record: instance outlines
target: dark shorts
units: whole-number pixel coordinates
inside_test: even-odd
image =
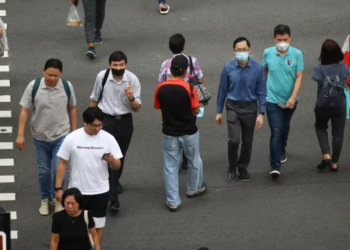
[[[107,191],[106,193],[93,195],[83,195],[83,209],[91,211],[93,217],[100,218],[106,217],[108,204],[108,200],[109,196]]]

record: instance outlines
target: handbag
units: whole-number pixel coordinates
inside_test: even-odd
[[[344,59],[343,63],[350,69],[350,51],[346,51],[344,55]],[[348,78],[347,83],[347,85],[350,85],[350,78]],[[349,49],[350,47],[350,34],[349,36]]]
[[[208,103],[208,102],[211,98],[211,96],[209,92],[207,90],[205,86],[201,83],[200,83],[198,78],[194,73],[194,69],[192,60],[191,56],[189,56],[190,66],[189,84],[190,84],[191,95],[193,98],[193,87],[195,87],[197,92],[199,103]]]
[[[88,226],[89,224],[88,211],[86,210],[84,210],[84,218],[87,228],[88,238],[91,248],[91,249],[95,249],[94,246],[94,245],[91,234],[90,235]]]

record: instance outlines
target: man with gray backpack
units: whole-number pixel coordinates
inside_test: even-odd
[[[334,40],[328,39],[323,43],[319,59],[320,63],[315,66],[312,78],[314,80],[318,83],[317,100],[315,108],[315,114],[316,120],[315,124],[316,132],[323,156],[321,163],[317,165],[317,169],[322,170],[329,167],[332,172],[337,172],[339,167],[338,163],[343,144],[344,133],[346,120],[347,107],[347,103],[344,91],[344,87],[349,76],[349,70],[347,66],[342,63],[344,56],[339,45]],[[331,157],[327,130],[329,120],[331,120],[332,130],[332,145],[333,153]]]
[[[62,70],[63,66],[61,61],[57,59],[49,59],[44,66],[43,73],[44,77],[40,77],[30,82],[25,91],[20,102],[22,107],[19,118],[18,132],[18,136],[16,140],[16,147],[22,152],[25,145],[25,127],[31,108],[32,110],[30,125],[32,135],[34,138],[34,142],[38,172],[38,179],[41,196],[41,205],[38,212],[42,215],[49,215],[49,203],[51,199],[54,203],[55,207],[55,212],[61,211],[64,207],[55,199],[56,170],[58,163],[57,153],[65,137],[72,131],[77,130],[76,100],[72,84],[61,77]],[[64,187],[65,177],[62,184]]]

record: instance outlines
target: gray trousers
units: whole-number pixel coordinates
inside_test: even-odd
[[[102,28],[104,20],[105,14],[105,10],[106,0],[82,0],[85,14],[85,21],[84,23],[86,38],[87,43],[92,42],[94,42],[94,37],[95,31],[100,31]]]
[[[257,102],[238,102],[230,100],[227,100],[226,105],[227,114],[228,136],[228,152],[229,166],[231,170],[236,169],[236,167],[243,168],[247,168],[250,162],[252,150],[252,146],[255,127],[257,115]],[[239,146],[242,141],[240,156],[238,157]]]

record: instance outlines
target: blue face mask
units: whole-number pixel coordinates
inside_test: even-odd
[[[239,52],[235,53],[235,55],[237,59],[238,60],[242,62],[246,61],[247,60],[249,56],[249,52]]]

